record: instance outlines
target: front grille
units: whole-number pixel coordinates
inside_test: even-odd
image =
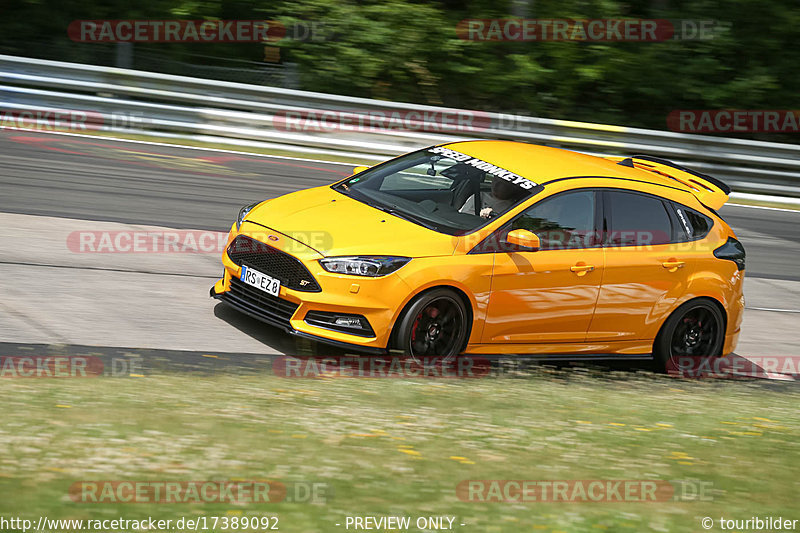
[[[254,287],[248,285],[235,278],[231,278],[230,283],[231,290],[222,294],[222,298],[239,307],[269,322],[278,323],[283,326],[290,327],[289,321],[299,305],[269,294]]]
[[[321,288],[309,271],[298,259],[282,251],[244,235],[238,235],[229,246],[227,252],[231,260],[239,266],[245,264],[280,281],[282,285],[293,290],[307,292],[321,292]]]

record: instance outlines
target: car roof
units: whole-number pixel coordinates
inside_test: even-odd
[[[449,148],[501,167],[543,185],[554,180],[575,177],[599,177],[626,178],[685,191],[691,193],[692,189],[684,184],[669,177],[623,165],[608,159],[567,150],[513,141],[502,141],[487,140],[483,141],[463,141],[445,144]]]

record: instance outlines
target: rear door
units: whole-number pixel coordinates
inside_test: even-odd
[[[672,244],[680,238],[675,215],[669,202],[657,196],[635,191],[619,189],[605,189],[602,193],[604,213],[605,270],[596,308],[587,337],[587,342],[602,341],[647,339],[653,337],[665,314],[685,292],[692,270],[689,248]]]

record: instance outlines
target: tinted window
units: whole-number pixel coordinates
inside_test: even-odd
[[[577,191],[561,194],[541,201],[524,212],[511,222],[511,229],[524,229],[534,232],[540,238],[542,250],[553,249],[565,249],[584,248],[593,245],[595,213],[594,191]]]
[[[713,221],[708,217],[694,210],[678,204],[674,204],[675,209],[680,226],[681,233],[685,236],[683,240],[691,240],[703,238],[707,235],[713,225]]]
[[[610,211],[610,222],[608,226],[607,243],[612,246],[625,246],[663,244],[672,242],[672,226],[670,217],[662,200],[652,196],[642,194],[613,191],[607,193],[608,202],[607,206]]]

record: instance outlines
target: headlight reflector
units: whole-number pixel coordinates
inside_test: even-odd
[[[345,257],[332,257],[319,260],[322,267],[328,272],[370,277],[378,277],[387,275],[397,270],[409,262],[412,258],[393,256],[349,256]]]
[[[243,207],[239,211],[237,218],[236,225],[237,230],[239,229],[245,218],[248,213],[254,208],[262,202],[256,202]]]

